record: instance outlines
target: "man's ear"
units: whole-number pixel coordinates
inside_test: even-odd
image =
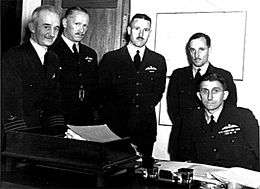
[[[30,21],[28,24],[28,27],[31,33],[35,33],[35,24],[34,23]]]
[[[130,37],[131,33],[131,27],[129,26],[127,26],[127,33]]]
[[[67,18],[63,18],[62,20],[62,24],[63,28],[66,28],[67,26]]]
[[[201,101],[201,96],[199,92],[196,93],[196,94],[199,100]]]
[[[229,94],[229,91],[225,90],[224,93],[223,101],[224,100],[226,100]]]

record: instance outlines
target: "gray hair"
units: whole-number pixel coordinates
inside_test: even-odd
[[[51,5],[43,5],[39,7],[38,7],[33,11],[31,19],[31,22],[35,22],[38,18],[41,11],[46,10],[50,11],[48,12],[56,13],[60,18],[61,13],[57,8]]]

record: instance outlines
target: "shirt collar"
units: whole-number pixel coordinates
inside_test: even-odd
[[[76,43],[76,47],[79,53],[79,43],[78,42],[74,42],[69,39],[63,34],[61,36],[64,41],[70,49],[73,53],[74,52],[72,47],[74,43],[75,45]]]
[[[200,74],[203,75],[205,74],[208,68],[209,64],[209,62],[206,62],[203,66],[199,67],[195,67],[193,64],[192,68],[193,76],[194,78],[196,74],[198,69],[200,69]]]
[[[146,46],[140,47],[138,47],[134,46],[130,41],[127,46],[128,51],[133,61],[134,59],[135,54],[136,56],[136,52],[138,49],[140,53],[139,54],[142,62],[142,60],[144,55],[145,47]]]
[[[223,107],[223,103],[214,113],[211,113],[207,111],[205,111],[205,118],[207,122],[208,125],[211,120],[211,115],[215,116],[214,117],[214,121],[217,122],[221,112],[222,112]]]
[[[40,45],[31,38],[30,37],[30,41],[36,52],[41,61],[42,65],[44,62],[44,56],[47,51],[47,47],[45,46]]]

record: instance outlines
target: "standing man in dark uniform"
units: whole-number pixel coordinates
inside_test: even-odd
[[[10,49],[3,57],[2,63],[3,73],[2,81],[3,91],[3,121],[5,126],[5,130],[17,129],[27,127],[36,127],[50,125],[51,118],[57,116],[61,116],[61,121],[63,120],[59,110],[59,90],[58,86],[59,70],[58,56],[47,48],[53,44],[58,34],[60,26],[60,21],[59,12],[52,6],[42,6],[37,8],[33,11],[31,19],[28,26],[31,33],[30,39],[21,45]]]
[[[167,108],[168,114],[173,124],[169,142],[168,151],[169,151],[171,160],[176,160],[175,155],[182,152],[175,151],[178,145],[182,145],[176,143],[175,140],[178,134],[178,130],[177,125],[179,125],[186,116],[190,116],[190,114],[194,109],[198,109],[202,107],[201,103],[198,99],[196,95],[197,87],[197,83],[201,76],[207,73],[219,73],[224,77],[227,82],[227,86],[229,91],[229,96],[225,103],[236,106],[237,100],[237,96],[236,87],[232,77],[231,73],[223,69],[213,66],[208,60],[209,54],[209,50],[211,46],[211,40],[209,36],[203,33],[194,33],[190,38],[186,46],[186,52],[188,61],[190,65],[186,67],[181,68],[174,70],[170,78],[167,94]]]
[[[89,47],[81,43],[87,31],[89,22],[89,14],[86,9],[79,7],[71,7],[65,12],[65,16],[62,20],[63,31],[54,44],[52,48],[60,58],[61,66],[61,75],[60,79],[62,96],[62,108],[64,112],[66,123],[70,124],[81,125],[93,124],[97,114],[97,95],[98,81],[97,58],[97,53]]]
[[[183,142],[179,147],[183,153],[178,154],[178,155],[182,161],[191,160],[194,162],[229,167],[242,167],[257,170],[259,170],[259,125],[253,114],[250,110],[244,108],[232,106],[224,101],[228,98],[229,92],[224,78],[220,74],[213,73],[209,74],[205,74],[201,80],[197,94],[198,99],[202,102],[203,108],[192,112],[189,117],[183,121],[183,124],[179,127],[181,128],[179,138]]]
[[[106,53],[101,62],[99,72],[101,92],[103,96],[104,110],[107,124],[115,133],[122,137],[129,135],[133,143],[137,146],[137,150],[142,154],[143,162],[143,166],[147,167],[151,167],[153,162],[152,154],[154,142],[156,141],[157,129],[157,124],[156,120],[155,107],[161,99],[165,89],[166,73],[166,65],[165,58],[161,55],[148,49],[145,45],[149,37],[151,29],[151,18],[144,14],[136,14],[132,19],[127,29],[130,39],[128,45],[117,50]]]

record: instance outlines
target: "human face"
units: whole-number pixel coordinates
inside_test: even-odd
[[[223,106],[224,102],[228,96],[228,91],[225,91],[223,88],[222,84],[218,81],[202,81],[200,85],[200,91],[198,92],[197,93],[198,98],[201,100],[205,108],[208,112],[213,113]]]
[[[60,25],[60,20],[59,15],[53,12],[51,12],[47,10],[42,10],[39,14],[35,21],[30,23],[29,26],[30,32],[31,30],[31,35],[32,39],[40,45],[43,46],[47,47],[53,44],[53,43],[57,37],[59,31]]]
[[[63,19],[62,24],[63,22],[64,31],[64,35],[69,39],[74,42],[79,42],[84,38],[88,28],[89,22],[89,15],[84,12],[75,10],[77,11],[73,11],[73,13],[66,18]]]
[[[209,49],[209,48],[206,43],[206,39],[203,37],[199,37],[201,38],[193,39],[190,43],[189,47],[189,51],[192,61],[192,62],[195,67],[199,67],[203,66],[207,61],[208,63]]]
[[[131,26],[128,26],[128,34],[130,37],[130,41],[134,46],[139,47],[143,47],[146,43],[149,37],[151,30],[151,23],[148,21],[144,19],[139,18],[135,18],[132,23]]]

